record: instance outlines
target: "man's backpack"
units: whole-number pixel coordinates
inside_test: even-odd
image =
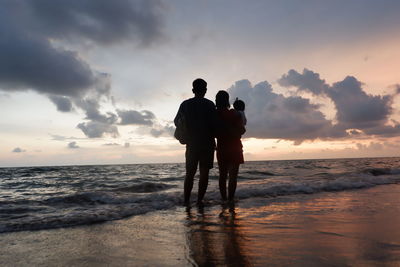
[[[184,114],[180,114],[180,115],[175,122],[176,126],[175,132],[174,133],[174,137],[182,144],[187,144],[188,138],[188,134],[186,121],[184,116],[182,115]]]

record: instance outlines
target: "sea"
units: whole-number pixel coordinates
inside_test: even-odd
[[[162,164],[103,165],[81,166],[21,167],[0,168],[0,233],[33,230],[58,228],[97,223],[120,219],[160,210],[174,209],[182,206],[183,184],[185,173],[184,163],[172,164]],[[327,191],[332,192],[348,190],[361,190],[379,185],[400,183],[400,158],[362,158],[358,159],[326,159],[304,160],[260,161],[247,162],[240,167],[236,196],[236,201],[246,200],[246,204],[261,198],[277,198],[290,195],[294,199],[305,194],[316,194]],[[221,205],[218,187],[218,169],[216,163],[210,174],[209,186],[205,198],[205,205]],[[191,197],[195,201],[197,194],[197,176]]]

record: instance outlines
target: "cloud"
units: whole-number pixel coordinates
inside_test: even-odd
[[[137,133],[141,135],[149,135],[155,138],[164,137],[172,137],[174,133],[175,129],[175,127],[172,121],[170,122],[165,122],[159,123],[161,122],[155,122],[153,125],[149,126],[145,126],[139,127],[133,132]]]
[[[81,129],[86,136],[90,138],[95,138],[102,137],[105,135],[109,135],[113,137],[118,137],[119,135],[117,126],[125,126],[130,125],[137,126],[141,126],[138,130],[139,133],[144,134],[148,134],[157,138],[161,136],[172,136],[175,128],[171,122],[166,124],[160,124],[152,111],[145,110],[141,111],[131,110],[124,110],[116,109],[117,116],[114,112],[106,112],[106,114],[100,114],[98,102],[89,100],[90,101],[81,101],[80,105],[82,109],[86,110],[86,120],[90,120],[87,122],[78,124],[77,128]]]
[[[154,137],[159,137],[165,132],[161,129],[154,129],[154,128],[150,130],[150,134]]]
[[[150,111],[145,110],[140,112],[139,111],[131,110],[117,110],[118,116],[119,116],[121,120],[119,124],[124,125],[146,125],[150,126],[153,125],[153,122],[155,118],[155,115]]]
[[[103,146],[120,146],[120,144],[116,143],[107,143],[103,144]]]
[[[53,138],[51,140],[59,141],[72,140],[81,140],[86,138],[80,138],[71,136],[69,137],[58,135],[51,134],[49,135]]]
[[[90,65],[81,58],[77,52],[68,50],[62,46],[62,41],[73,41],[85,39],[100,45],[108,45],[127,40],[132,40],[147,46],[162,37],[162,21],[163,5],[158,1],[110,1],[106,0],[88,1],[73,1],[51,0],[36,1],[14,0],[0,3],[0,35],[3,39],[0,43],[0,89],[8,91],[25,90],[31,89],[40,93],[64,96],[81,96],[101,82],[101,73],[92,69]]]
[[[366,145],[367,144],[356,143],[356,146],[358,150],[383,150],[385,147],[385,145],[381,143],[375,142],[370,142],[370,143]]]
[[[21,147],[17,147],[13,149],[12,152],[17,153],[27,152],[26,151],[26,150],[19,148]]]
[[[306,91],[316,95],[330,98],[334,104],[336,109],[336,113],[337,127],[344,130],[349,129],[355,129],[360,130],[369,135],[380,135],[400,133],[400,126],[397,122],[393,127],[388,125],[390,115],[394,112],[392,107],[394,95],[371,95],[366,93],[362,88],[363,84],[354,77],[350,76],[345,77],[342,81],[336,82],[331,85],[327,84],[324,80],[320,79],[319,74],[306,69],[301,73],[291,70],[277,81],[282,86],[287,87],[294,86],[300,91]]]
[[[119,0],[73,1],[51,0],[36,1],[16,0],[0,2],[0,34],[2,38],[0,42],[0,90],[10,92],[25,90],[30,90],[47,95],[56,106],[58,111],[67,112],[73,110],[74,106],[85,111],[87,122],[77,125],[88,137],[101,136],[104,132],[115,136],[118,132],[115,125],[118,116],[110,112],[103,115],[100,111],[101,107],[99,103],[102,98],[111,99],[110,92],[111,88],[110,75],[96,70],[76,51],[69,50],[65,44],[81,44],[89,42],[94,45],[107,46],[126,41],[145,47],[158,42],[163,36],[163,15],[165,8],[161,1],[153,0]],[[144,118],[144,122],[147,124],[151,121]]]
[[[88,122],[78,124],[77,128],[81,129],[86,136],[90,138],[95,138],[102,137],[107,134],[113,137],[119,137],[117,125],[125,126],[128,125],[143,126],[153,137],[158,137],[164,134],[168,134],[172,131],[170,125],[164,126],[158,125],[156,116],[150,111],[146,110],[142,111],[130,110],[116,110],[116,114],[112,112],[107,112],[103,114],[99,111],[100,106],[97,99],[88,99],[77,101],[77,105],[81,107],[81,109],[85,110],[86,117],[85,118]]]
[[[75,149],[79,148],[79,147],[75,141],[68,143],[67,147],[70,149]]]
[[[27,1],[26,8],[28,8],[32,15],[31,22],[33,22],[35,27],[40,27],[42,33],[53,38],[64,39],[84,38],[91,41],[107,45],[126,40],[133,39],[144,45],[148,45],[158,40],[162,35],[162,13],[165,7],[161,1],[153,0],[120,0],[112,1],[106,0],[84,1],[42,0],[40,1]]]
[[[0,33],[6,40],[0,42],[0,89],[7,91],[17,91],[30,89],[40,93],[47,94],[71,96],[78,96],[83,94],[96,84],[96,74],[87,63],[78,57],[77,53],[69,51],[57,49],[51,46],[50,41],[33,36],[20,36],[11,29],[3,30],[8,26],[7,25],[0,25]]]
[[[388,118],[392,111],[391,103],[391,95],[379,96],[366,95],[362,88],[362,83],[358,81],[355,77],[347,76],[344,80],[333,84],[326,93],[332,100],[335,104],[337,110],[337,114],[336,116],[339,122],[347,128],[352,128],[363,129],[381,126],[387,122]]]
[[[228,89],[231,99],[238,98],[246,102],[246,115],[248,119],[246,137],[282,139],[292,140],[295,144],[299,144],[305,140],[313,140],[319,138],[334,138],[346,136],[347,133],[336,128],[331,121],[326,119],[324,114],[318,110],[319,106],[310,103],[309,99],[304,98],[297,96],[292,96],[286,97],[281,94],[274,93],[271,85],[267,82],[261,82],[253,86],[248,80],[240,80]]]
[[[400,94],[400,84],[396,84],[392,86],[395,88],[395,95]]]
[[[304,69],[302,74],[299,73],[291,68],[288,73],[283,75],[278,81],[280,85],[285,87],[296,86],[300,90],[313,92],[315,95],[319,95],[326,91],[328,87],[324,80],[320,79],[319,73],[315,73],[307,69]]]
[[[115,138],[119,136],[119,134],[118,130],[116,126],[111,124],[93,121],[88,121],[90,122],[85,122],[77,124],[77,128],[81,129],[86,136],[90,138],[99,138],[104,136],[105,135],[110,135],[110,136]]]
[[[130,143],[128,142],[127,141],[124,145],[125,148],[129,148],[130,147]]]
[[[150,135],[157,138],[161,136],[173,136],[175,129],[175,127],[172,122],[165,125],[163,125],[159,124],[154,126],[150,131]]]
[[[70,99],[66,97],[53,95],[54,96],[49,96],[49,98],[56,106],[58,111],[65,112],[70,112],[72,109],[72,103]]]
[[[86,116],[85,119],[87,120],[104,123],[107,124],[115,124],[118,118],[115,114],[111,112],[107,112],[106,114],[101,114],[100,110],[100,106],[99,99],[92,98],[88,98],[88,99],[77,100],[75,104],[81,108],[81,109],[85,111]]]

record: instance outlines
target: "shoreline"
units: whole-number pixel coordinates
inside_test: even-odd
[[[98,265],[103,266],[186,266],[190,265],[261,266],[271,265],[312,266],[369,266],[376,265],[395,266],[400,264],[400,232],[397,227],[400,223],[400,185],[390,184],[365,189],[271,198],[256,198],[241,200],[233,206],[214,205],[201,208],[193,207],[189,209],[179,207],[172,210],[164,210],[105,223],[56,229],[5,233],[0,234],[0,266],[37,266],[41,265],[74,266]]]
[[[30,168],[65,167],[74,167],[97,166],[107,166],[130,165],[148,165],[179,164],[185,164],[185,160],[181,162],[155,162],[133,163],[110,163],[94,164],[96,163],[90,164],[73,164],[61,165],[57,164],[53,165],[36,165],[22,166],[18,165],[12,166],[0,166],[0,168]],[[377,156],[373,157],[344,157],[322,158],[303,158],[281,159],[269,159],[247,160],[243,164],[254,162],[282,161],[296,161],[319,160],[336,160],[341,159],[345,160],[354,159],[370,159],[393,158],[399,158],[399,156]],[[216,160],[213,164],[217,164]]]

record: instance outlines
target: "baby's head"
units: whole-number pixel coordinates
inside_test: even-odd
[[[245,105],[244,101],[240,100],[237,97],[233,104],[234,109],[238,111],[244,111],[245,109]]]

